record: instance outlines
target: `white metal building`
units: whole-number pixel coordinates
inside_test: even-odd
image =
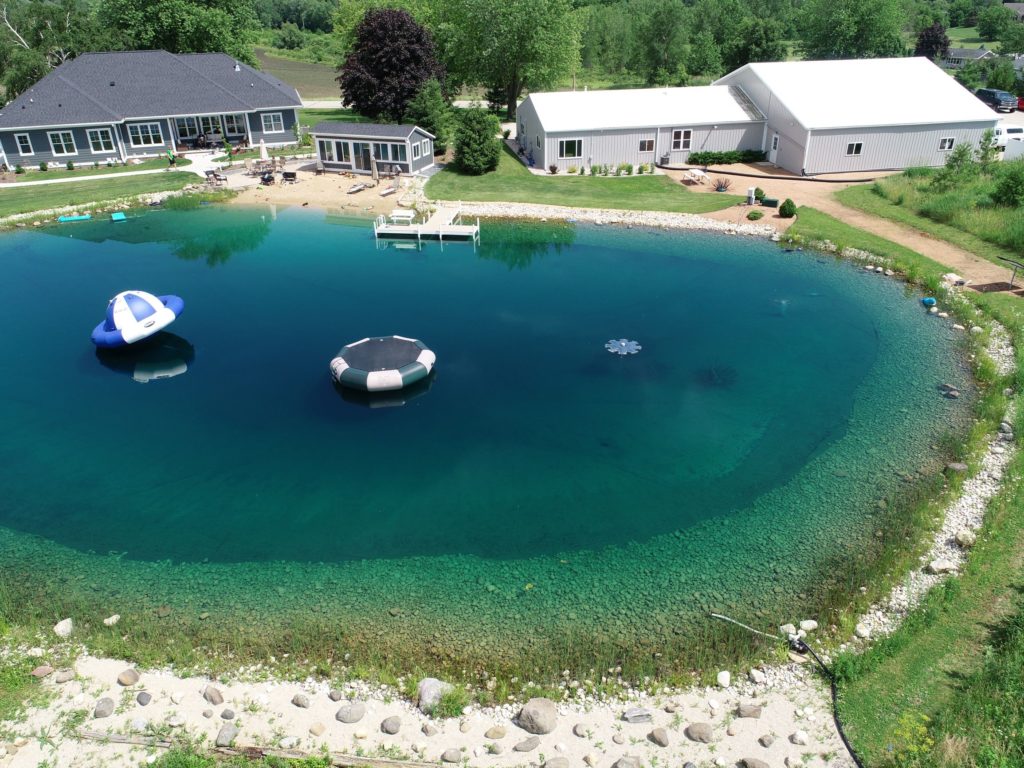
[[[645,163],[684,164],[690,153],[697,150],[762,149],[765,117],[738,88],[723,86],[702,87],[532,93],[517,108],[517,140],[522,151],[540,169],[555,165],[563,172],[570,167]]]
[[[793,172],[809,174],[896,169],[942,165],[955,144],[966,142],[977,146],[985,129],[994,129],[999,119],[995,113],[944,71],[925,58],[777,62],[749,64],[718,80],[717,84],[739,86],[767,116],[766,159]]]
[[[519,107],[517,139],[523,153],[539,168],[610,164],[655,162],[662,165],[684,165],[693,151],[763,150],[770,162],[795,173],[816,174],[942,165],[953,147],[964,142],[977,145],[984,130],[996,128],[997,115],[938,66],[923,57],[827,61],[802,61],[749,64],[704,87],[531,94]]]

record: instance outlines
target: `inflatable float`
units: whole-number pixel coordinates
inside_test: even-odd
[[[184,302],[180,297],[169,295],[159,297],[143,291],[132,290],[122,292],[113,297],[108,304],[105,320],[94,328],[91,336],[93,343],[102,348],[115,348],[129,345],[153,335],[173,322],[182,313]]]
[[[345,346],[335,355],[330,364],[330,372],[335,382],[341,386],[368,392],[378,392],[400,390],[427,377],[436,363],[436,355],[421,341],[401,336],[381,337],[369,337]]]

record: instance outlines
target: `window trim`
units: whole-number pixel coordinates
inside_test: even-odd
[[[424,139],[420,141],[421,149],[421,157],[427,157],[431,156],[430,148],[429,145],[430,143],[428,139]]]
[[[261,121],[262,133],[267,134],[278,134],[286,132],[284,125],[283,116],[283,112],[268,112],[264,113],[261,113]],[[281,128],[276,130],[273,127],[275,117],[280,122]],[[267,129],[267,121],[269,117],[271,120],[271,128]]]
[[[16,146],[18,150],[19,156],[35,156],[34,147],[32,144],[30,133],[24,132],[26,133],[15,133],[14,136]],[[28,152],[23,152],[19,139],[22,137],[26,138],[29,150]]]
[[[419,142],[412,142],[412,158],[414,161],[419,159],[421,155],[420,150],[420,146]]]
[[[692,147],[692,139],[693,129],[673,129],[672,136],[672,151],[690,151]]]
[[[846,157],[858,157],[862,155],[863,147],[863,142],[849,142],[846,149]]]
[[[571,139],[558,139],[558,159],[563,160],[575,160],[582,159],[583,155],[583,138],[575,138]],[[569,155],[565,154],[566,145],[570,143],[577,145],[578,154]]]
[[[73,130],[59,130],[46,132],[51,148],[51,154],[55,157],[73,157],[79,154],[76,142],[74,138]],[[65,134],[71,137],[71,145],[75,151],[67,153],[61,153],[57,152],[53,140],[53,136]],[[65,144],[61,141],[62,146]]]
[[[114,139],[113,132],[109,127],[98,127],[86,129],[87,139],[91,154],[113,154],[118,150]],[[92,134],[105,133],[109,140],[111,147],[110,149],[100,149],[98,150],[94,148]]]
[[[229,113],[222,116],[222,124],[225,136],[245,136],[247,132],[246,117],[244,113]],[[229,128],[229,122],[234,124],[235,128]]]
[[[164,146],[165,142],[163,135],[161,126],[159,122],[146,122],[144,123],[133,123],[128,125],[129,144],[133,148],[142,148]],[[132,128],[139,128],[139,137],[141,140],[142,134],[141,129],[144,125],[148,128],[156,127],[156,133],[159,137],[159,143],[151,143],[135,142],[135,137],[132,133]],[[152,136],[152,130],[150,130],[148,135]]]
[[[939,151],[941,152],[952,151],[955,145],[955,137],[940,137],[939,146]],[[945,142],[949,142],[949,145],[946,147],[942,146]]]
[[[199,123],[196,117],[191,116],[175,117],[175,121],[174,126],[180,139],[193,139],[198,137],[199,133]],[[183,132],[180,125],[183,121],[190,132]]]
[[[641,139],[639,142],[639,153],[653,153],[655,150],[655,139]],[[645,149],[645,145],[649,145],[651,147],[649,149]]]

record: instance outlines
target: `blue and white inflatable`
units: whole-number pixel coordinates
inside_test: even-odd
[[[185,303],[180,297],[171,295],[158,297],[146,292],[134,290],[118,293],[108,304],[105,320],[93,330],[91,339],[100,348],[114,348],[129,345],[153,335],[173,322],[182,312]]]

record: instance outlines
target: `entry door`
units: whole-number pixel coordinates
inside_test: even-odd
[[[779,135],[776,133],[772,135],[768,159],[770,163],[775,164],[780,140]]]
[[[371,148],[369,143],[361,142],[353,142],[354,166],[356,170],[371,171]]]

